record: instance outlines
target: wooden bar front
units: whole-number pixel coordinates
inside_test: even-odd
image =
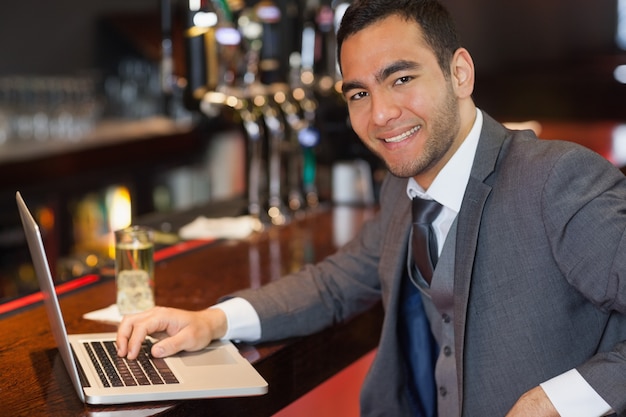
[[[133,416],[137,415],[190,416],[200,415],[221,416],[270,416],[376,347],[382,321],[382,313],[380,305],[346,323],[311,336],[257,345],[242,344],[238,347],[269,383],[269,394],[257,397],[191,400],[112,406],[89,406],[80,402],[71,384],[55,345],[43,305],[37,305],[4,318],[0,322],[3,337],[0,343],[0,405],[2,415],[19,416]],[[271,228],[241,241],[218,241],[158,262],[156,266],[157,304],[194,310],[208,307],[220,297],[238,289],[260,286],[285,274],[301,268],[304,264],[317,261],[332,253],[358,230],[363,220],[375,214],[373,209],[338,207],[309,213],[285,226]],[[115,284],[111,278],[60,297],[68,333],[81,333],[115,331],[115,326],[84,319],[82,314],[111,305],[115,299]]]

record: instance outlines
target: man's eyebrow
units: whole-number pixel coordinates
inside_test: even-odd
[[[406,70],[413,70],[419,68],[420,66],[419,64],[413,61],[403,60],[399,60],[382,69],[376,76],[376,80],[380,83],[389,77],[394,73]]]
[[[347,82],[343,81],[341,89],[342,89],[342,93],[345,94],[349,91],[355,89],[365,89],[365,87],[363,83],[357,81]]]

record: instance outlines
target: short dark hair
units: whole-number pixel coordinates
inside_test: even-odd
[[[455,24],[448,10],[438,0],[354,0],[345,12],[337,33],[337,57],[340,64],[342,44],[346,39],[372,24],[394,15],[400,16],[408,21],[414,21],[421,27],[425,41],[432,49],[444,74],[448,75],[451,58],[460,46]]]

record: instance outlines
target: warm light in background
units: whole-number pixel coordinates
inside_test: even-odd
[[[113,259],[115,255],[114,240],[113,232],[131,225],[132,216],[130,192],[125,186],[116,186],[108,189],[105,196],[106,211],[108,214],[108,219],[110,234],[109,256]]]
[[[54,212],[48,207],[42,207],[38,213],[38,220],[40,225],[42,229],[47,230],[52,230],[54,226],[55,220]]]
[[[112,231],[127,227],[131,224],[131,202],[129,189],[123,186],[119,186],[115,187],[111,187],[106,194],[105,200],[109,217],[109,224]]]

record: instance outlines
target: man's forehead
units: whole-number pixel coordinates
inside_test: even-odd
[[[354,74],[366,71],[379,78],[384,77],[390,73],[404,69],[414,69],[432,60],[436,61],[435,53],[418,31],[419,25],[399,27],[393,22],[387,22],[386,26],[376,26],[372,25],[360,31],[345,39],[341,47],[340,64],[344,78],[352,77]]]
[[[373,22],[344,38],[339,53],[340,60],[346,48],[346,44],[351,48],[355,39],[371,39],[366,42],[378,40],[379,38],[394,39],[386,46],[391,47],[397,42],[404,40],[409,40],[412,42],[425,42],[425,38],[421,26],[416,21],[408,19],[399,15],[390,15]],[[360,52],[364,52],[372,48],[368,48]]]

